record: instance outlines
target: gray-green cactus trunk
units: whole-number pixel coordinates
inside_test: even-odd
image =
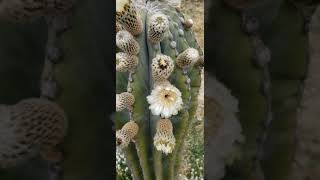
[[[124,151],[126,155],[127,161],[133,176],[134,180],[173,180],[177,178],[179,170],[183,146],[186,135],[189,131],[189,127],[191,123],[195,118],[195,114],[198,100],[197,96],[201,81],[200,72],[200,67],[196,66],[188,73],[191,78],[191,91],[189,92],[185,77],[182,70],[176,67],[168,80],[181,91],[184,104],[186,108],[180,111],[178,115],[170,118],[172,122],[174,130],[174,134],[176,139],[176,146],[171,154],[166,155],[156,150],[153,144],[153,138],[155,134],[157,120],[161,117],[152,115],[149,110],[149,105],[146,98],[150,94],[153,87],[151,72],[151,67],[152,59],[159,53],[170,56],[175,61],[178,53],[182,52],[189,47],[195,48],[202,52],[197,43],[191,29],[185,29],[181,21],[182,15],[175,8],[164,6],[166,9],[162,12],[170,17],[170,32],[172,37],[167,36],[158,44],[152,44],[148,39],[147,31],[148,25],[148,18],[153,13],[144,11],[143,10],[141,15],[144,26],[144,32],[135,38],[140,43],[139,63],[137,68],[132,77],[133,81],[132,83],[133,95],[137,98],[133,108],[133,118],[138,124],[140,128],[134,144],[132,143]],[[117,72],[117,93],[127,91],[128,75],[124,73]],[[117,113],[116,124],[118,130],[121,126],[129,120],[127,112]],[[176,41],[177,46],[176,50],[170,45],[172,41]],[[184,34],[179,34],[179,30],[184,32]],[[188,101],[191,96],[191,102]]]

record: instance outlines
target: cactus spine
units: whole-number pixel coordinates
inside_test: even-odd
[[[178,10],[176,4],[170,4],[170,1],[141,1],[117,0],[117,19],[118,27],[124,27],[117,34],[117,45],[119,49],[117,54],[135,52],[127,49],[138,49],[133,47],[139,47],[138,58],[138,63],[134,71],[117,71],[117,95],[124,93],[131,93],[136,100],[128,110],[120,111],[116,113],[116,122],[117,132],[120,132],[128,122],[133,121],[139,126],[139,130],[132,143],[125,147],[119,147],[124,153],[131,171],[134,179],[141,180],[173,180],[177,177],[181,159],[181,153],[185,137],[189,130],[189,125],[195,118],[195,114],[197,107],[198,93],[201,81],[201,71],[202,67],[200,61],[203,54],[196,41],[191,29],[191,21],[185,21],[184,17]],[[135,38],[127,42],[133,45],[124,49],[120,42],[125,42],[118,37],[124,32],[129,33]],[[129,26],[123,19],[127,19],[131,13],[132,22],[138,23]],[[138,33],[131,30],[140,27],[139,22],[142,22],[142,31]],[[133,42],[138,42],[138,46]]]

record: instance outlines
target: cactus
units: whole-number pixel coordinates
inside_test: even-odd
[[[173,180],[177,178],[182,157],[181,153],[186,135],[189,131],[191,122],[195,119],[199,89],[201,82],[201,71],[202,67],[201,58],[203,54],[196,41],[192,29],[192,20],[186,20],[179,10],[179,1],[160,1],[117,0],[117,33],[116,42],[118,50],[116,60],[117,78],[116,82],[117,100],[116,124],[117,134],[117,148],[124,153],[133,178],[137,180]],[[128,124],[136,124],[139,128],[138,132],[124,137],[122,132],[127,130]],[[128,142],[122,140],[130,138],[131,143],[123,145]]]
[[[205,117],[205,128],[207,129],[205,132],[205,167],[209,169],[205,171],[205,178],[212,180],[221,179],[224,177],[226,170],[226,166],[229,165],[238,158],[238,153],[239,144],[243,142],[242,130],[241,125],[236,115],[239,111],[238,106],[238,101],[230,93],[230,91],[213,76],[209,73],[206,73],[206,77],[205,82],[206,82],[205,107],[206,116]]]
[[[300,106],[300,101],[304,86],[304,79],[307,75],[308,65],[308,29],[311,16],[317,5],[317,1],[292,1],[288,0],[276,1],[244,1],[216,0],[212,5],[208,20],[209,24],[206,38],[212,48],[208,51],[206,56],[212,57],[213,61],[207,62],[216,78],[228,87],[239,102],[239,118],[246,141],[242,145],[241,150],[242,154],[241,159],[237,161],[227,169],[226,176],[222,179],[244,179],[248,180],[263,179],[281,180],[290,179],[296,144],[296,135],[297,111]]]
[[[74,1],[52,1],[55,5],[41,1],[16,1],[0,1],[0,51],[1,87],[0,93],[1,109],[0,127],[1,155],[5,153],[2,148],[6,149],[4,142],[8,142],[18,147],[16,152],[21,156],[14,156],[6,160],[18,160],[13,163],[7,161],[8,166],[2,168],[5,161],[1,158],[0,180],[23,180],[27,179],[38,180],[104,179],[109,176],[108,171],[105,166],[109,161],[107,152],[110,148],[106,140],[111,130],[111,122],[107,121],[106,113],[112,113],[108,99],[114,91],[107,85],[114,83],[109,78],[115,76],[107,69],[114,64],[104,59],[114,57],[106,48],[109,41],[108,33],[109,25],[101,22],[105,20],[105,13],[109,2],[103,1],[90,1],[78,0],[75,9],[63,9],[60,3],[69,3]],[[26,19],[9,18],[16,17],[6,13],[13,8],[15,3],[20,6],[22,2],[26,3],[32,7],[23,8],[30,17]],[[5,139],[10,133],[26,139],[28,143],[33,143],[29,148],[24,148],[24,141],[13,141],[18,139]],[[38,5],[45,10],[33,14],[31,9],[35,10],[39,2],[49,6]],[[47,145],[54,146],[58,143],[56,147],[59,153],[49,150]],[[66,31],[70,24],[66,23],[69,18],[73,28]],[[53,6],[62,11],[52,11]],[[30,150],[31,153],[24,154],[25,149]],[[6,121],[10,120],[17,120],[10,123]],[[53,132],[45,130],[53,128]],[[14,151],[10,151],[11,155],[15,155]],[[66,127],[66,121],[68,125],[65,133]],[[8,129],[7,125],[13,127]],[[27,17],[20,13],[22,17]]]

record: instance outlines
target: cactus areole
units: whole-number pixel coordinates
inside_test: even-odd
[[[133,178],[137,180],[174,180],[178,176],[184,140],[189,131],[190,124],[194,120],[198,102],[198,94],[201,81],[201,70],[203,66],[203,53],[199,46],[191,29],[190,22],[180,12],[176,2],[162,1],[117,0],[116,15],[117,25],[117,34],[116,38],[117,52],[116,62],[117,66],[117,102],[116,123],[117,135],[116,142],[117,148],[124,153]]]

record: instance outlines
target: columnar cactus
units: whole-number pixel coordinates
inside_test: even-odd
[[[283,0],[278,1],[246,1],[218,0],[213,2],[208,21],[208,29],[206,37],[209,43],[207,55],[213,58],[208,64],[212,67],[211,72],[224,84],[231,90],[233,96],[239,100],[239,117],[245,138],[241,150],[242,154],[241,159],[235,162],[228,170],[224,179],[241,179],[250,180],[261,179],[284,180],[290,179],[296,144],[296,135],[297,111],[300,106],[300,101],[304,86],[304,79],[307,73],[309,59],[308,38],[308,26],[312,14],[318,2],[314,1]]]
[[[106,32],[110,32],[108,23],[99,23],[105,20],[105,14],[109,1],[93,1],[79,0],[75,9],[62,10],[62,12],[49,11],[26,21],[14,21],[10,18],[3,16],[2,6],[6,3],[14,3],[18,1],[0,1],[0,58],[1,79],[0,98],[1,103],[0,134],[1,154],[13,156],[6,159],[12,161],[16,159],[15,163],[7,163],[1,158],[0,180],[23,180],[27,179],[38,180],[71,179],[83,180],[90,179],[105,179],[109,175],[105,165],[109,161],[107,152],[112,148],[106,141],[111,130],[111,122],[106,121],[106,115],[112,112],[110,96],[115,91],[108,85],[113,83],[112,79],[115,75],[109,73],[108,67],[112,67],[113,63],[109,61],[105,61],[105,57],[114,57],[106,48],[110,42]],[[29,5],[24,9],[28,11],[36,11],[38,6],[32,7],[40,2],[50,6],[54,5],[60,10],[60,3],[66,3],[71,1],[28,1],[19,1],[19,5],[25,3]],[[64,17],[64,13],[72,15],[72,28],[64,34],[66,26]],[[31,144],[25,153],[24,143]],[[15,146],[4,146],[7,142]],[[67,118],[68,124],[67,131],[65,132]],[[9,148],[17,150],[8,152]],[[7,138],[15,135],[15,139]],[[48,24],[44,23],[43,15]],[[7,112],[13,112],[10,117]],[[50,172],[59,172],[54,175]],[[20,14],[22,18],[25,14]]]
[[[23,101],[12,108],[6,108],[3,113],[9,111],[9,117],[2,117],[10,119],[15,122],[10,125],[15,128],[6,130],[4,125],[2,131],[12,134],[13,138],[3,142],[4,146],[2,149],[2,167],[17,165],[22,161],[30,158],[36,155],[37,149],[44,151],[49,151],[49,153],[45,152],[45,157],[48,158],[47,154],[55,154],[51,152],[58,151],[53,149],[62,142],[66,132],[66,127],[64,127],[66,120],[63,110],[60,110],[60,114],[56,112],[57,107],[50,105],[50,101],[45,99],[55,99],[57,94],[57,83],[54,78],[54,65],[60,58],[60,53],[57,46],[58,35],[65,30],[65,18],[72,8],[74,3],[74,0],[60,1],[18,1],[0,1],[0,19],[22,24],[28,22],[30,23],[42,17],[46,18],[48,27],[48,33],[46,49],[46,53],[44,58],[44,65],[41,80],[41,98],[27,101]],[[56,169],[56,165],[62,162],[62,155],[51,159],[49,156],[49,178],[57,178],[60,174],[60,167]],[[11,150],[12,154],[5,151]],[[62,154],[59,150],[56,154]],[[7,133],[3,133],[4,138]],[[19,151],[15,152],[12,148]],[[9,124],[5,122],[3,124]]]
[[[200,48],[191,29],[192,22],[186,20],[179,10],[179,1],[163,1],[117,0],[117,29],[116,44],[118,49],[116,57],[117,67],[117,106],[116,121],[118,149],[125,153],[126,158],[134,179],[139,180],[173,180],[177,177],[182,156],[181,154],[185,137],[189,130],[189,125],[195,118],[195,113],[197,109],[199,88],[201,83],[201,71],[203,63],[198,63],[203,60],[203,53]],[[137,133],[124,136],[128,123],[137,124]],[[132,95],[134,100],[127,101]]]

